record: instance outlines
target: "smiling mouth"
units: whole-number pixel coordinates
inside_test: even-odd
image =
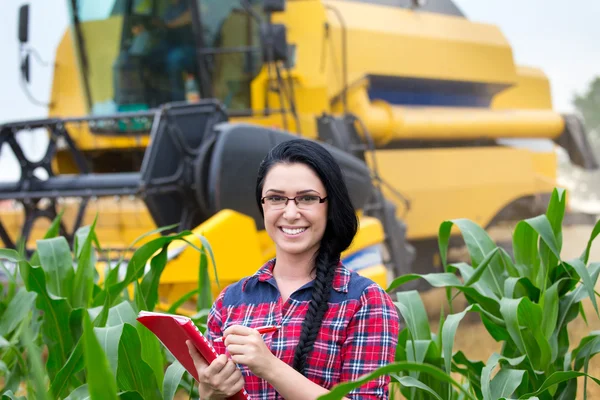
[[[288,235],[298,235],[304,232],[308,228],[288,228],[280,227],[279,229],[284,233]]]

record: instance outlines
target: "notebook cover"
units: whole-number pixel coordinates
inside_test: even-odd
[[[211,344],[206,338],[198,329],[190,318],[184,316],[162,313],[144,311],[140,311],[137,320],[154,333],[161,342],[173,355],[190,374],[198,381],[198,375],[186,344],[186,340],[190,340],[195,346],[209,365],[219,355]],[[243,389],[228,399],[236,400],[250,400],[246,391]]]

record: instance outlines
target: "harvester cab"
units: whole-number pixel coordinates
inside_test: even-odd
[[[70,238],[98,212],[97,236],[110,247],[122,250],[138,236],[157,227],[179,224],[165,233],[188,228],[207,237],[214,247],[219,279],[226,283],[241,279],[275,254],[264,229],[252,194],[259,162],[269,149],[281,141],[297,137],[318,141],[330,150],[342,166],[361,223],[359,234],[344,258],[348,266],[386,286],[395,275],[440,269],[436,234],[441,221],[466,217],[485,227],[534,215],[545,209],[548,196],[557,184],[557,146],[564,147],[574,163],[591,170],[598,167],[579,118],[553,112],[548,80],[541,70],[516,65],[508,42],[497,27],[470,21],[451,0],[410,1],[362,0],[69,0],[70,24],[57,49],[49,119],[0,124],[0,151],[10,146],[21,164],[20,178],[0,185],[0,199],[14,200],[18,206],[1,214],[0,239],[11,248],[20,238],[31,247],[44,233],[35,220],[55,217],[63,209],[63,233]],[[195,286],[198,274],[190,252],[182,248],[172,250],[170,264],[160,279],[166,304]],[[38,128],[48,131],[48,149],[41,161],[29,161],[16,137]],[[27,43],[27,5],[20,14],[19,40]],[[29,79],[27,49],[23,50],[22,74]],[[48,178],[41,179],[35,172],[43,169]]]

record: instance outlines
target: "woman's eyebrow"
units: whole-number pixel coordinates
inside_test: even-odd
[[[301,195],[299,194],[314,193],[320,194],[317,190],[311,189],[307,189],[305,190],[297,191],[296,194]],[[285,191],[277,189],[269,189],[264,193],[274,192],[280,194],[284,194],[285,192]]]

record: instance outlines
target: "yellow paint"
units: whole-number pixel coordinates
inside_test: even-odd
[[[551,91],[550,84],[545,74],[540,69],[528,67],[520,67],[517,69],[518,77],[516,85],[495,96],[493,101],[491,107],[495,109],[552,109]]]
[[[561,134],[564,129],[564,122],[561,115],[550,110],[494,110],[478,108],[393,106],[381,100],[370,100],[367,91],[368,82],[362,79],[348,91],[348,105],[351,111],[362,120],[378,146],[382,146],[394,141],[403,139],[426,140],[465,140],[503,138],[554,138]],[[335,110],[340,112],[343,106],[337,100]]]
[[[410,202],[410,209],[406,210],[403,203],[385,188],[386,197],[398,205],[398,215],[404,219],[408,228],[407,234],[410,239],[422,239],[436,237],[441,221],[457,218],[467,218],[485,227],[500,210],[517,198],[541,192],[551,192],[554,185],[555,158],[552,154],[535,153],[522,149],[495,147],[493,148],[461,148],[405,150],[378,150],[376,156],[380,175],[391,186],[398,189]]]

